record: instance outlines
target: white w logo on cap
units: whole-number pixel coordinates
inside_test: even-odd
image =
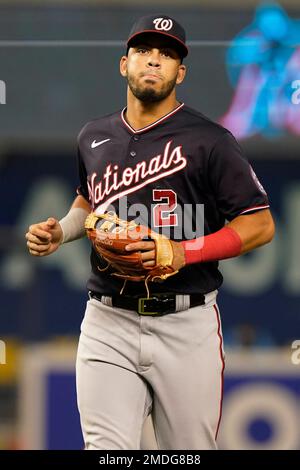
[[[173,21],[170,19],[161,18],[157,18],[153,20],[153,21],[156,30],[161,30],[168,31],[172,28],[173,24]]]

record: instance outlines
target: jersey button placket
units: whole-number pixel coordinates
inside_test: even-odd
[[[137,156],[138,152],[138,146],[140,142],[141,136],[136,134],[135,134],[131,136],[131,137],[128,148],[129,155],[131,158],[135,158]]]

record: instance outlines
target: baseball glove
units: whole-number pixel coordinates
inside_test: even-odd
[[[85,226],[86,232],[96,251],[108,264],[106,268],[100,270],[104,270],[110,267],[113,269],[112,275],[124,280],[137,281],[144,281],[148,292],[147,281],[163,281],[169,277],[179,272],[172,267],[173,257],[172,243],[168,238],[153,231],[146,226],[137,224],[133,221],[128,222],[117,217],[114,212],[108,212],[99,216],[93,212],[86,219]],[[143,240],[153,240],[155,243],[155,251],[156,253],[155,266],[144,266],[142,260],[140,251],[135,251],[129,252],[125,250],[127,244]]]

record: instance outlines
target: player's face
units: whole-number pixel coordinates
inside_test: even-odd
[[[141,101],[148,103],[161,101],[172,93],[176,84],[180,84],[183,80],[185,75],[185,66],[181,64],[180,58],[176,50],[164,40],[151,37],[129,49],[127,57],[122,57],[120,69],[123,76],[127,78],[128,85],[133,95]]]

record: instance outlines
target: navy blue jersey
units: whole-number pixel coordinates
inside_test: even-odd
[[[240,215],[268,208],[268,198],[252,168],[242,154],[241,148],[230,132],[198,112],[181,103],[177,108],[154,123],[136,131],[125,120],[125,110],[88,122],[81,131],[78,138],[78,151],[80,184],[78,191],[90,204],[93,210],[103,212],[114,209],[122,218],[127,215],[128,221],[139,216],[138,220],[177,241],[189,239],[213,233],[223,227],[226,220],[230,221]],[[151,283],[151,292],[196,293],[207,293],[221,286],[222,278],[217,262],[193,264],[185,267],[176,275],[161,283]],[[118,294],[124,282],[111,276],[110,271],[100,272],[98,268],[105,265],[92,248],[91,259],[92,272],[87,285],[88,289],[104,294]],[[127,282],[126,294],[145,294],[145,289],[143,282]]]

